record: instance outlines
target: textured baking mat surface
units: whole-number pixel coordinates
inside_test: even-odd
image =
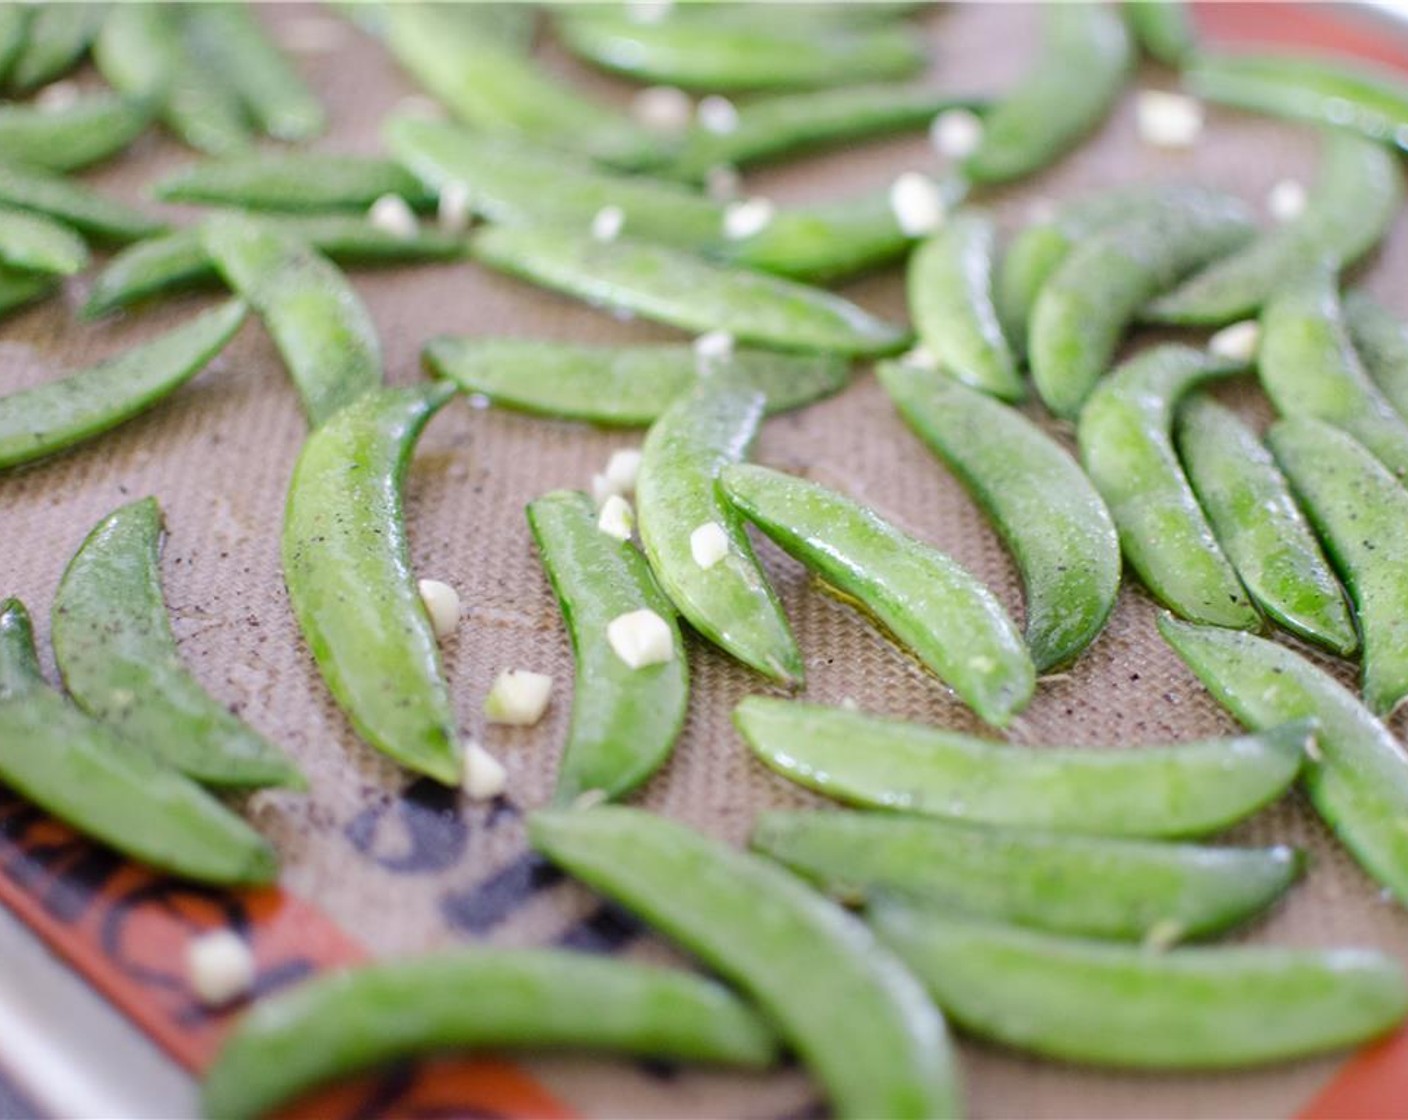
[[[284,491],[306,427],[274,346],[254,320],[204,374],[150,414],[76,451],[0,480],[0,590],[23,597],[47,640],[47,609],[64,566],[91,526],[117,505],[151,493],[162,501],[169,532],[162,572],[183,658],[211,691],[295,756],[312,781],[310,795],[258,794],[247,812],[283,855],[283,884],[380,957],[466,944],[562,944],[659,960],[679,959],[657,937],[526,854],[522,815],[548,800],[572,701],[570,648],[521,515],[525,502],[550,488],[585,485],[613,451],[641,438],[452,403],[426,431],[408,481],[409,533],[416,572],[457,585],[466,607],[463,625],[443,650],[463,729],[505,761],[509,796],[493,806],[473,805],[408,776],[359,742],[323,687],[287,607],[277,548]],[[1023,605],[1014,569],[979,511],[901,423],[866,369],[836,398],[766,424],[755,459],[844,490],[948,551],[990,584],[1018,619]],[[1156,635],[1154,606],[1131,580],[1105,633],[1068,674],[1044,682],[1010,739],[1120,749],[1232,731],[1231,723]],[[1331,1076],[1339,1060],[1305,1062],[1247,1074],[1171,1078],[1114,1075],[1033,1061],[965,1040],[961,1060],[974,1117],[1269,1117],[1295,1114]],[[1311,131],[1212,109],[1204,137],[1192,150],[1169,152],[1140,145],[1130,97],[1082,150],[1036,180],[983,199],[1009,231],[1051,201],[1140,181],[1195,180],[1230,189],[1259,207],[1277,179],[1312,177],[1317,146]],[[671,331],[613,317],[464,263],[352,273],[381,333],[391,382],[418,380],[420,343],[438,332],[501,333],[586,342],[640,342],[671,338]],[[688,725],[672,760],[632,801],[741,845],[758,810],[823,804],[754,763],[728,722],[734,703],[769,686],[699,641],[688,642],[694,684]],[[971,714],[850,610],[819,591],[796,564],[766,546],[760,549],[807,656],[807,698],[977,732]],[[1289,946],[1368,945],[1408,958],[1408,919],[1355,866],[1297,796],[1232,832],[1229,841],[1294,843],[1310,852],[1310,874],[1246,939]],[[797,1070],[749,1078],[630,1063],[551,1058],[527,1063],[544,1086],[585,1115],[795,1117],[823,1113],[816,1089]],[[298,63],[332,109],[328,150],[375,153],[379,121],[414,89],[376,45],[315,9],[292,5],[263,10],[280,38],[334,48],[300,53]],[[88,276],[55,299],[0,324],[0,392],[41,382],[169,327],[216,299],[214,293],[181,295],[95,325],[76,320]],[[948,6],[923,20],[935,60],[930,81],[949,91],[998,92],[1022,72],[1035,46],[1036,11],[1023,5]],[[835,197],[885,184],[899,171],[935,165],[924,137],[860,146],[747,176],[747,190],[787,202]],[[484,726],[481,702],[495,674],[511,666],[551,673],[557,681],[547,718],[529,730]],[[194,156],[152,133],[91,180],[127,199]],[[1362,278],[1389,306],[1408,313],[1408,239],[1401,223]],[[870,310],[903,319],[902,270],[892,269],[842,289]],[[543,58],[601,96],[624,100],[627,87],[574,67],[547,50]],[[1249,416],[1267,418],[1254,390],[1235,386],[1220,394]],[[1219,15],[1222,24],[1285,18],[1285,8]],[[1168,87],[1172,75],[1148,69],[1139,84]]]

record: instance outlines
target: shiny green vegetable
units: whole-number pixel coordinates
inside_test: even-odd
[[[158,183],[153,192],[160,200],[263,210],[320,213],[342,210],[365,211],[382,195],[397,194],[418,210],[432,207],[436,194],[423,188],[417,179],[391,160],[308,151],[291,151],[271,154],[244,155],[194,164]]]
[[[1408,989],[1401,966],[1387,955],[1367,950],[1302,950],[1252,946],[1178,949],[1156,954],[1135,947],[1096,943],[920,911],[889,902],[874,909],[870,920],[879,934],[923,980],[939,1004],[970,1032],[1031,1053],[1093,1065],[1135,1069],[1232,1069],[1343,1049],[1387,1033],[1408,1014]]]
[[[62,224],[39,214],[0,205],[0,263],[11,269],[68,276],[82,271],[89,261],[88,249],[82,238]]]
[[[825,1088],[837,1118],[952,1118],[961,1112],[956,1074],[943,1022],[918,985],[858,921],[777,866],[638,809],[607,807],[584,811],[537,813],[529,819],[529,838],[534,847],[577,878],[629,908],[752,997]]]
[[[1342,300],[1344,324],[1356,353],[1365,370],[1380,392],[1403,418],[1408,419],[1408,327],[1394,314],[1375,301],[1364,291],[1351,291]]]
[[[571,725],[559,767],[554,802],[568,807],[582,794],[599,793],[612,799],[638,786],[667,759],[685,719],[688,691],[688,668],[673,606],[657,584],[645,559],[629,541],[619,541],[597,528],[597,512],[590,498],[578,492],[556,491],[528,503],[527,516],[543,564],[567,624],[576,662]],[[607,638],[608,623],[621,615],[644,609],[653,611],[671,626],[674,654],[671,661],[632,669],[616,655]]]
[[[51,275],[15,270],[0,265],[0,316],[47,296],[59,286],[59,280]],[[3,414],[4,405],[0,403],[0,414]]]
[[[719,480],[729,502],[777,544],[859,605],[987,722],[1004,727],[1028,704],[1034,690],[1035,670],[1017,629],[991,591],[950,557],[895,527],[867,508],[821,486],[761,467],[740,464],[724,468]]]
[[[9,88],[20,94],[28,93],[67,74],[77,66],[88,49],[108,13],[109,5],[102,3],[69,2],[38,5],[27,23],[23,48],[17,57],[9,74]]]
[[[438,648],[409,564],[400,486],[421,429],[454,393],[451,385],[437,384],[403,388],[371,389],[333,415],[307,438],[290,483],[282,540],[284,576],[294,614],[330,691],[364,739],[396,760],[449,786],[459,782],[462,760],[453,705],[441,671]]]
[[[52,171],[72,171],[97,163],[124,149],[145,130],[152,116],[152,108],[145,102],[98,94],[83,97],[71,107],[45,110],[26,104],[0,104],[0,158],[7,162],[19,163]]]
[[[937,373],[896,362],[880,365],[876,375],[906,421],[955,474],[990,518],[1021,571],[1026,597],[1025,639],[1038,673],[1060,668],[1074,660],[1099,635],[1116,601],[1121,575],[1121,557],[1117,533],[1107,507],[1085,474],[1062,447],[1019,412]]]
[[[202,1091],[203,1114],[223,1120],[256,1120],[309,1088],[372,1066],[433,1051],[466,1048],[574,1049],[764,1068],[775,1060],[776,1043],[769,1027],[720,984],[687,973],[559,950],[469,948],[329,973],[262,1001],[236,1026],[208,1072]]]
[[[0,204],[45,215],[88,235],[116,242],[133,241],[163,233],[165,224],[113,199],[107,198],[76,181],[34,168],[0,162]]]
[[[1198,42],[1188,6],[1183,0],[1124,0],[1122,9],[1132,32],[1141,49],[1156,60],[1168,66],[1180,67],[1197,62]]]
[[[1151,593],[1181,616],[1197,621],[1246,629],[1257,628],[1261,620],[1229,560],[1225,556],[1174,450],[1171,432],[1179,399],[1198,385],[1244,372],[1244,366],[1183,346],[1167,345],[1143,352],[1119,368],[1093,395],[1080,415],[1077,437],[1084,469],[1107,504],[1118,530],[1124,555]]]
[[[154,339],[59,380],[46,383],[0,398],[0,470],[43,458],[102,433],[143,412],[192,378],[222,349],[243,322],[248,309],[238,301],[228,303]]]
[[[1233,413],[1206,397],[1196,395],[1180,408],[1176,434],[1179,453],[1190,482],[1222,548],[1254,602],[1271,618],[1297,636],[1319,643],[1344,656],[1351,656],[1360,644],[1342,590],[1293,497],[1288,482],[1261,441]]]
[[[52,615],[52,639],[57,663],[70,696],[85,711],[185,775],[205,785],[233,789],[278,786],[305,789],[304,778],[280,750],[235,717],[182,667],[161,589],[159,562],[162,514],[154,497],[122,506],[97,525],[68,565],[55,597]]]
[[[142,744],[130,742],[77,710],[44,681],[39,668],[30,619],[23,605],[13,598],[0,603],[0,780],[35,805],[130,857],[179,876],[215,883],[265,883],[277,877],[276,854],[271,846],[241,819],[195,784],[156,760]]]

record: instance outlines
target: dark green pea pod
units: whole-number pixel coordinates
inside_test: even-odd
[[[0,316],[41,299],[55,291],[59,285],[58,279],[51,275],[15,270],[0,266]]]
[[[944,1023],[917,983],[870,934],[865,925],[779,867],[647,812],[617,806],[589,810],[533,814],[528,825],[532,845],[574,876],[632,910],[753,998],[825,1089],[837,1120],[882,1117],[898,1120],[952,1120],[961,1114],[960,1091]]]
[[[1017,629],[990,590],[950,557],[887,522],[871,510],[816,484],[753,465],[738,464],[724,468],[719,482],[730,504],[789,554],[816,572],[825,582],[856,603],[989,724],[1004,727],[1029,703],[1035,684],[1035,670]]]
[[[1328,257],[1341,269],[1368,253],[1383,237],[1398,213],[1403,193],[1403,176],[1396,156],[1379,145],[1344,132],[1326,133],[1321,168],[1304,212],[1295,220],[1262,234],[1243,249],[1214,262],[1144,308],[1142,317],[1153,322],[1195,326],[1218,326],[1255,315],[1274,291],[1293,277],[1306,272]]]
[[[924,907],[1077,936],[1119,940],[1160,939],[1161,943],[1222,932],[1268,907],[1287,890],[1302,870],[1302,854],[1285,847],[1252,849],[1103,838],[965,824],[937,819],[848,811],[774,811],[759,815],[749,842],[752,848],[784,864],[839,900],[858,903],[893,895]]]
[[[1118,12],[1103,4],[1075,2],[1048,5],[1043,8],[1044,38],[1041,54],[1029,72],[986,114],[982,144],[962,163],[963,174],[975,183],[997,183],[1020,179],[1056,161],[1102,121],[1118,99],[1132,69],[1134,53],[1129,34]]]
[[[381,349],[371,316],[339,269],[296,235],[259,220],[232,215],[209,218],[201,229],[201,244],[225,280],[259,312],[276,343],[303,402],[310,426],[315,428],[382,383]]]
[[[1183,67],[1195,62],[1199,46],[1189,7],[1185,0],[1124,0],[1122,10],[1138,44],[1145,53],[1159,62],[1172,67]]]
[[[268,883],[277,877],[277,857],[272,847],[244,821],[195,784],[151,756],[143,745],[131,742],[76,709],[44,681],[39,668],[30,619],[21,602],[12,598],[0,604],[0,780],[35,805],[122,853],[158,869],[190,879],[219,884]]]
[[[115,200],[105,197],[76,181],[34,168],[0,162],[0,204],[39,213],[61,222],[87,235],[115,242],[127,242],[158,235],[166,229],[165,224]]]
[[[1408,419],[1408,326],[1363,291],[1353,291],[1346,295],[1342,303],[1344,322],[1356,353],[1370,378],[1402,418]]]
[[[17,93],[25,94],[67,74],[77,66],[88,50],[109,10],[109,5],[104,3],[71,2],[40,5],[28,21],[24,45],[9,74],[9,87]]]
[[[1055,746],[1026,747],[985,740],[936,727],[875,718],[851,710],[752,696],[737,705],[733,720],[749,746],[766,765],[788,779],[847,803],[985,824],[1105,836],[1163,838],[1192,837],[1219,832],[1282,796],[1294,780],[1314,724],[1308,721],[1273,726],[1259,735],[1117,751]]]
[[[282,752],[235,717],[182,667],[161,589],[159,562],[162,514],[154,497],[120,507],[96,526],[67,567],[52,608],[52,640],[57,663],[70,696],[85,711],[195,781],[220,788],[241,789],[277,786],[303,790],[307,782]]]
[[[510,274],[577,297],[698,333],[722,329],[741,341],[788,350],[828,351],[843,354],[873,356],[896,352],[909,341],[907,330],[874,317],[850,302],[828,292],[745,269],[707,262],[680,250],[638,241],[599,242],[591,237],[549,228],[489,227],[471,238],[471,250],[478,260]]]
[[[939,373],[899,363],[884,363],[876,370],[879,380],[908,424],[949,467],[989,517],[1020,569],[1026,596],[1025,639],[1038,673],[1057,669],[1073,661],[1099,635],[1116,601],[1121,575],[1121,553],[1116,528],[1102,499],[1070,454],[1022,414]]]
[[[879,935],[923,981],[940,1007],[971,1033],[1029,1053],[1095,1066],[1153,1070],[1235,1069],[1343,1050],[1390,1032],[1408,1013],[1408,989],[1400,964],[1380,952],[1350,949],[1312,950],[1250,946],[1182,948],[1160,953],[1136,947],[1097,943],[923,911],[891,901],[874,907],[869,918]]]
[[[29,104],[0,104],[0,159],[51,171],[74,171],[102,161],[124,149],[146,129],[154,113],[150,102],[98,94],[83,97],[72,106],[60,109],[41,109]]]
[[[1152,594],[1184,618],[1237,628],[1257,629],[1261,619],[1222,549],[1173,448],[1171,432],[1179,398],[1202,383],[1244,373],[1246,367],[1187,347],[1164,344],[1125,362],[1093,395],[1081,413],[1077,434],[1082,464],[1113,516],[1125,557]]]
[[[370,389],[328,419],[308,436],[294,471],[285,512],[282,547],[285,580],[294,614],[328,687],[363,739],[399,762],[448,786],[459,783],[462,761],[453,705],[442,674],[438,647],[409,565],[401,492],[402,481],[421,429],[453,394],[453,386],[438,384],[403,388]]]
[[[157,183],[153,193],[160,200],[259,210],[322,213],[342,210],[365,211],[382,195],[397,194],[415,209],[433,209],[437,196],[396,163],[377,158],[309,151],[289,151],[238,156],[195,164]]]
[[[688,694],[688,667],[672,604],[657,584],[646,561],[633,544],[610,537],[598,527],[596,509],[587,494],[559,490],[529,502],[527,516],[540,556],[567,624],[576,663],[570,729],[558,771],[554,803],[565,808],[585,794],[616,798],[641,784],[668,758],[685,719]],[[672,632],[674,655],[668,662],[633,668],[619,658],[606,637],[611,620],[638,610],[650,610],[666,621]]]
[[[248,310],[242,302],[232,301],[156,338],[57,381],[49,382],[0,398],[0,469],[34,461],[63,450],[109,430],[152,407],[198,373],[221,350],[242,324]]]
[[[1352,656],[1360,643],[1341,588],[1310,527],[1291,494],[1289,483],[1257,436],[1230,411],[1201,394],[1186,401],[1178,412],[1176,438],[1183,466],[1220,545],[1254,602],[1274,621],[1296,635],[1323,645],[1343,656]]]
[[[657,420],[673,402],[687,395],[705,377],[715,385],[722,379],[765,394],[768,415],[793,410],[838,392],[849,382],[850,364],[834,354],[794,355],[770,351],[739,349],[726,359],[700,359],[693,346],[673,344],[611,347],[556,343],[535,339],[445,335],[430,339],[422,350],[423,363],[434,375],[454,381],[463,393],[482,395],[503,408],[611,427],[645,427]]]
[[[3,86],[25,46],[31,17],[31,6],[15,1],[0,3],[0,86]]]
[[[61,276],[70,276],[82,271],[89,261],[88,249],[82,238],[62,224],[39,214],[0,205],[0,264],[12,270],[44,273]]]

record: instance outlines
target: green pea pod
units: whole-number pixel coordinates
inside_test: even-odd
[[[30,619],[23,605],[13,598],[0,603],[0,780],[40,808],[130,857],[179,876],[220,884],[263,883],[275,880],[278,860],[272,847],[245,822],[195,784],[156,760],[141,744],[129,742],[72,706],[44,682],[39,668]]]
[[[1301,870],[1302,855],[1286,847],[1246,849],[1096,838],[974,825],[878,813],[797,811],[761,813],[749,841],[753,849],[774,858],[840,900],[858,902],[895,896],[921,906],[1071,935],[1115,940],[1174,939],[1219,933],[1266,908],[1288,889]]]
[[[235,300],[143,344],[59,380],[0,397],[0,470],[33,461],[63,450],[109,430],[152,407],[197,374],[222,349],[243,323],[248,308]]]
[[[740,464],[724,468],[719,481],[730,503],[778,545],[860,606],[988,723],[1004,727],[1031,700],[1035,679],[1034,667],[1017,630],[991,591],[950,557],[898,529],[872,511],[821,486],[760,467]]]
[[[877,370],[878,378],[908,424],[945,463],[989,516],[1021,571],[1026,597],[1026,642],[1038,673],[1060,668],[1074,660],[1099,635],[1116,601],[1121,575],[1121,557],[1117,531],[1103,500],[1068,453],[1021,413],[940,374],[899,363],[884,363]]]
[[[870,920],[880,936],[926,984],[938,1004],[970,1032],[1023,1051],[1096,1066],[1159,1070],[1234,1069],[1345,1049],[1388,1032],[1408,1014],[1408,989],[1400,964],[1383,954],[1367,950],[1300,950],[1253,946],[1178,949],[1156,954],[1137,947],[1095,943],[916,910],[893,902],[874,907]]]
[[[85,234],[115,242],[127,242],[158,235],[166,229],[165,224],[117,201],[104,196],[74,180],[16,164],[0,163],[0,204],[41,214],[64,223]]]
[[[1172,67],[1183,67],[1190,64],[1196,65],[1199,46],[1189,7],[1183,0],[1124,0],[1122,10],[1137,42],[1144,52],[1159,62]]]
[[[89,258],[88,249],[82,238],[62,224],[39,214],[0,205],[0,263],[11,269],[68,276],[78,273],[87,265]]]
[[[1293,497],[1288,482],[1261,441],[1233,413],[1206,397],[1194,396],[1180,408],[1177,425],[1177,443],[1183,466],[1219,543],[1251,597],[1273,620],[1298,636],[1319,643],[1344,656],[1351,656],[1360,644],[1342,590]]]
[[[911,256],[906,279],[910,311],[920,340],[946,371],[962,383],[1007,400],[1020,400],[1026,391],[996,312],[993,294],[993,278],[996,232],[992,219],[976,214],[958,214]]]
[[[0,265],[0,316],[43,298],[53,292],[59,285],[59,280],[52,275],[15,270]],[[0,413],[5,407],[0,403]],[[4,441],[0,435],[0,445]]]
[[[715,384],[706,378],[695,390],[672,403],[652,426],[643,445],[637,488],[637,523],[643,547],[659,583],[683,616],[705,637],[751,668],[784,683],[801,683],[805,667],[780,604],[755,556],[742,522],[718,491],[718,478],[725,465],[742,460],[754,440],[763,415],[764,397],[754,389]],[[727,538],[727,555],[705,568],[695,558],[692,537],[696,530],[716,525]]]
[[[790,411],[840,391],[849,381],[850,363],[834,355],[791,355],[771,351],[738,349],[728,359],[703,362],[690,345],[663,344],[622,347],[587,346],[522,338],[444,335],[429,339],[422,351],[423,362],[435,376],[451,379],[464,393],[483,395],[497,405],[526,412],[613,427],[642,427],[655,422],[673,402],[687,395],[701,380],[701,366],[712,384],[722,379],[765,395],[767,414]]]
[[[341,210],[365,211],[382,195],[397,194],[417,209],[432,208],[436,196],[396,163],[376,158],[307,151],[291,151],[272,154],[245,155],[197,163],[159,182],[153,191],[156,197],[165,201],[277,211],[322,213]]]
[[[1302,771],[1305,786],[1316,809],[1368,873],[1408,905],[1408,834],[1401,823],[1408,818],[1408,756],[1388,729],[1335,679],[1286,647],[1248,634],[1188,624],[1167,617],[1159,619],[1159,631],[1219,703],[1249,728],[1265,728],[1293,719],[1315,719],[1315,750]]]
[[[52,616],[54,654],[70,696],[85,711],[189,777],[206,785],[232,789],[278,786],[306,789],[305,779],[281,751],[235,717],[182,667],[161,591],[159,560],[162,514],[154,497],[121,507],[97,525],[68,566],[55,597]]]
[[[0,87],[4,84],[25,47],[28,34],[28,26],[32,15],[31,6],[15,2],[0,3]]]
[[[605,806],[591,810],[533,814],[528,823],[530,841],[553,862],[636,913],[752,997],[825,1088],[837,1118],[952,1118],[960,1114],[959,1088],[944,1024],[918,985],[858,921],[777,866],[641,810]]]
[[[1408,490],[1362,446],[1342,431],[1304,416],[1279,422],[1269,433],[1269,443],[1345,581],[1353,601],[1363,641],[1363,692],[1367,706],[1379,716],[1391,713],[1408,694],[1408,582],[1400,563],[1408,546]]]
[[[554,802],[567,807],[584,793],[600,793],[612,799],[638,786],[666,761],[685,719],[688,691],[688,668],[673,606],[657,584],[646,561],[631,543],[619,541],[598,529],[596,510],[590,498],[578,492],[556,491],[528,503],[527,517],[543,563],[567,624],[576,663],[571,726],[559,768]],[[671,661],[633,669],[620,659],[607,641],[607,625],[622,614],[649,609],[671,626],[674,653]]]
[[[962,164],[963,175],[976,183],[1000,183],[1022,178],[1056,161],[1102,121],[1119,97],[1133,65],[1134,55],[1128,32],[1118,13],[1102,4],[1077,2],[1048,5],[1043,9],[1044,39],[1041,55],[1028,73],[987,113],[982,143]]]
[[[1030,748],[983,740],[940,728],[880,719],[848,710],[752,696],[734,710],[734,722],[754,752],[767,766],[789,779],[844,802],[979,823],[1108,836],[1168,838],[1206,835],[1230,826],[1280,797],[1294,780],[1313,726],[1307,721],[1269,729],[1261,735],[1116,751],[1044,746]]]
[[[17,93],[28,93],[67,74],[77,66],[87,51],[108,12],[108,4],[74,2],[49,4],[38,7],[28,22],[24,46],[17,58],[9,75],[9,87]]]
[[[1044,403],[1059,416],[1074,420],[1099,378],[1109,370],[1124,335],[1144,303],[1196,267],[1238,248],[1252,238],[1254,230],[1245,204],[1220,192],[1190,188],[1164,196],[1164,204],[1128,221],[1096,233],[1072,251],[1044,284],[1033,308],[1028,342],[1033,381]]]
[[[1148,350],[1121,366],[1092,396],[1081,413],[1077,434],[1081,460],[1089,477],[1106,502],[1118,530],[1123,554],[1152,594],[1184,618],[1237,628],[1256,629],[1261,619],[1222,549],[1173,448],[1171,429],[1179,399],[1199,384],[1243,373],[1246,367],[1184,346],[1166,345]]]
[[[41,109],[28,104],[0,104],[0,156],[7,162],[19,163],[51,171],[73,171],[102,161],[124,149],[145,130],[152,117],[152,108],[148,102],[100,94],[86,96],[70,107],[59,109]]]
[[[328,687],[364,739],[404,765],[450,786],[458,783],[462,763],[453,705],[441,672],[439,651],[409,565],[400,487],[417,438],[430,417],[454,394],[451,385],[437,384],[403,388],[370,389],[309,434],[298,460],[288,494],[282,541],[284,576],[295,616]]]
[[[888,354],[901,349],[909,339],[907,330],[877,318],[851,303],[828,292],[745,269],[707,262],[680,250],[632,240],[600,242],[588,236],[546,228],[489,227],[471,238],[471,251],[480,262],[566,294],[695,332],[723,330],[741,341],[782,349],[820,351],[869,356]]]
[[[1198,326],[1216,326],[1255,315],[1272,293],[1292,277],[1305,273],[1327,256],[1340,268],[1352,263],[1379,243],[1399,211],[1404,181],[1396,156],[1381,146],[1344,132],[1326,133],[1320,173],[1304,212],[1297,219],[1261,235],[1241,250],[1216,261],[1145,307],[1142,316],[1153,322]]]
[[[1369,377],[1401,417],[1408,418],[1408,326],[1362,291],[1354,291],[1347,294],[1342,303],[1344,322],[1355,351]]]
[[[292,232],[236,214],[208,218],[201,230],[201,244],[225,280],[260,313],[302,398],[310,426],[317,428],[344,407],[382,384],[381,348],[369,312],[338,268]]]

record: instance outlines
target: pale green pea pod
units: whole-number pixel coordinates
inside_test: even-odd
[[[84,97],[70,107],[45,110],[26,104],[0,104],[0,158],[50,171],[73,171],[105,160],[125,148],[145,130],[152,118],[153,108],[149,101],[99,94]]]
[[[111,241],[124,242],[134,241],[160,234],[166,229],[163,223],[117,201],[103,196],[73,179],[51,174],[37,168],[0,162],[0,204],[48,216],[85,234]]]
[[[25,47],[31,15],[31,6],[16,2],[7,2],[0,5],[0,86],[4,83]]]
[[[1342,301],[1344,321],[1356,353],[1369,376],[1383,395],[1403,418],[1408,419],[1408,328],[1398,317],[1376,302],[1363,291],[1352,291]]]
[[[160,200],[273,211],[321,213],[342,210],[365,211],[383,195],[396,194],[416,209],[433,208],[436,192],[426,190],[415,177],[393,162],[383,159],[309,151],[291,151],[274,154],[262,153],[200,162],[160,181],[152,192]]]
[[[1180,67],[1190,63],[1196,65],[1199,46],[1189,6],[1184,0],[1123,0],[1122,11],[1141,49],[1156,60],[1168,66]]]
[[[104,3],[70,2],[39,5],[29,19],[23,47],[15,60],[9,76],[9,87],[17,93],[26,94],[67,74],[79,64],[109,12],[109,5]]]
[[[41,215],[0,205],[0,264],[10,269],[69,277],[83,270],[89,259],[88,249],[82,238],[65,226]]]
[[[51,274],[44,274],[15,270],[0,265],[0,317],[38,300],[50,294],[58,288],[60,281]]]

